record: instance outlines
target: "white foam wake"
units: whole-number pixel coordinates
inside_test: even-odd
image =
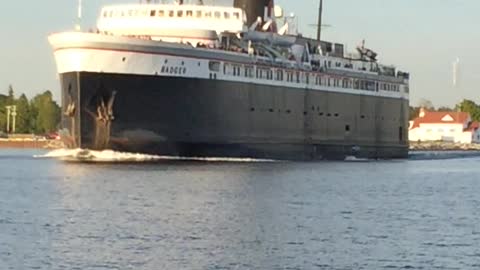
[[[33,156],[36,158],[51,158],[74,162],[122,163],[137,162],[152,162],[165,160],[166,161],[172,160],[175,161],[194,161],[217,162],[272,162],[273,160],[245,158],[206,157],[189,157],[167,156],[150,155],[146,154],[121,152],[110,150],[97,151],[85,149],[55,149],[43,155]]]

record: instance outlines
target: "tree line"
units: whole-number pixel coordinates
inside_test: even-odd
[[[463,100],[452,108],[443,106],[436,108],[431,101],[425,99],[420,101],[419,106],[414,107],[410,106],[410,113],[409,111],[410,121],[418,117],[420,109],[423,108],[429,111],[446,111],[465,112],[469,113],[473,121],[480,121],[480,104],[476,104],[474,101],[466,99]]]
[[[13,88],[10,84],[6,95],[0,93],[0,131],[7,133],[7,106],[16,105],[15,130],[16,133],[33,134],[44,134],[57,131],[59,127],[61,116],[61,108],[53,99],[52,93],[48,90],[35,96],[30,101],[23,92],[17,99]],[[10,132],[12,128],[12,115],[10,118]]]

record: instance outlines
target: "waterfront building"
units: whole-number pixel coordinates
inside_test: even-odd
[[[466,112],[456,112],[452,111],[436,112],[428,111],[422,108],[420,111],[419,116],[412,121],[410,121],[409,134],[409,140],[417,142],[435,141],[439,141],[461,143],[480,143],[480,136],[479,123],[472,120],[470,114]]]

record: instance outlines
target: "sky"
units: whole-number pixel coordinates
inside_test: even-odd
[[[324,24],[331,25],[323,30],[322,39],[345,44],[348,50],[353,50],[365,38],[367,47],[377,52],[381,63],[396,65],[399,69],[411,72],[410,93],[410,105],[417,105],[424,99],[432,101],[435,106],[452,106],[465,98],[480,103],[480,76],[477,65],[480,65],[480,32],[477,28],[480,24],[480,1],[475,0],[324,0]],[[76,12],[77,0],[47,0],[43,1],[3,1],[0,11],[0,33],[2,34],[0,56],[0,93],[6,93],[10,83],[18,94],[25,93],[29,98],[45,90],[51,90],[58,101],[60,96],[60,87],[52,51],[47,41],[47,36],[52,33],[73,29],[76,21]],[[276,4],[281,6],[286,13],[294,13],[298,18],[300,32],[307,36],[315,36],[315,28],[309,25],[317,23],[318,0],[276,0]],[[84,29],[95,28],[96,20],[102,5],[120,3],[137,3],[139,0],[83,0],[84,14],[82,25]],[[453,63],[456,58],[460,59],[458,86],[453,86]],[[232,0],[216,0],[220,4],[229,4]],[[214,0],[204,0],[208,3]]]

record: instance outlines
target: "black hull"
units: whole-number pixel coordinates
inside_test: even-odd
[[[70,108],[62,119],[64,129],[63,136],[68,146],[100,150],[107,149],[130,152],[191,157],[236,157],[288,160],[344,159],[347,155],[365,158],[407,158],[408,100],[401,99],[305,90],[224,81],[166,77],[77,72],[61,74],[63,108]]]

